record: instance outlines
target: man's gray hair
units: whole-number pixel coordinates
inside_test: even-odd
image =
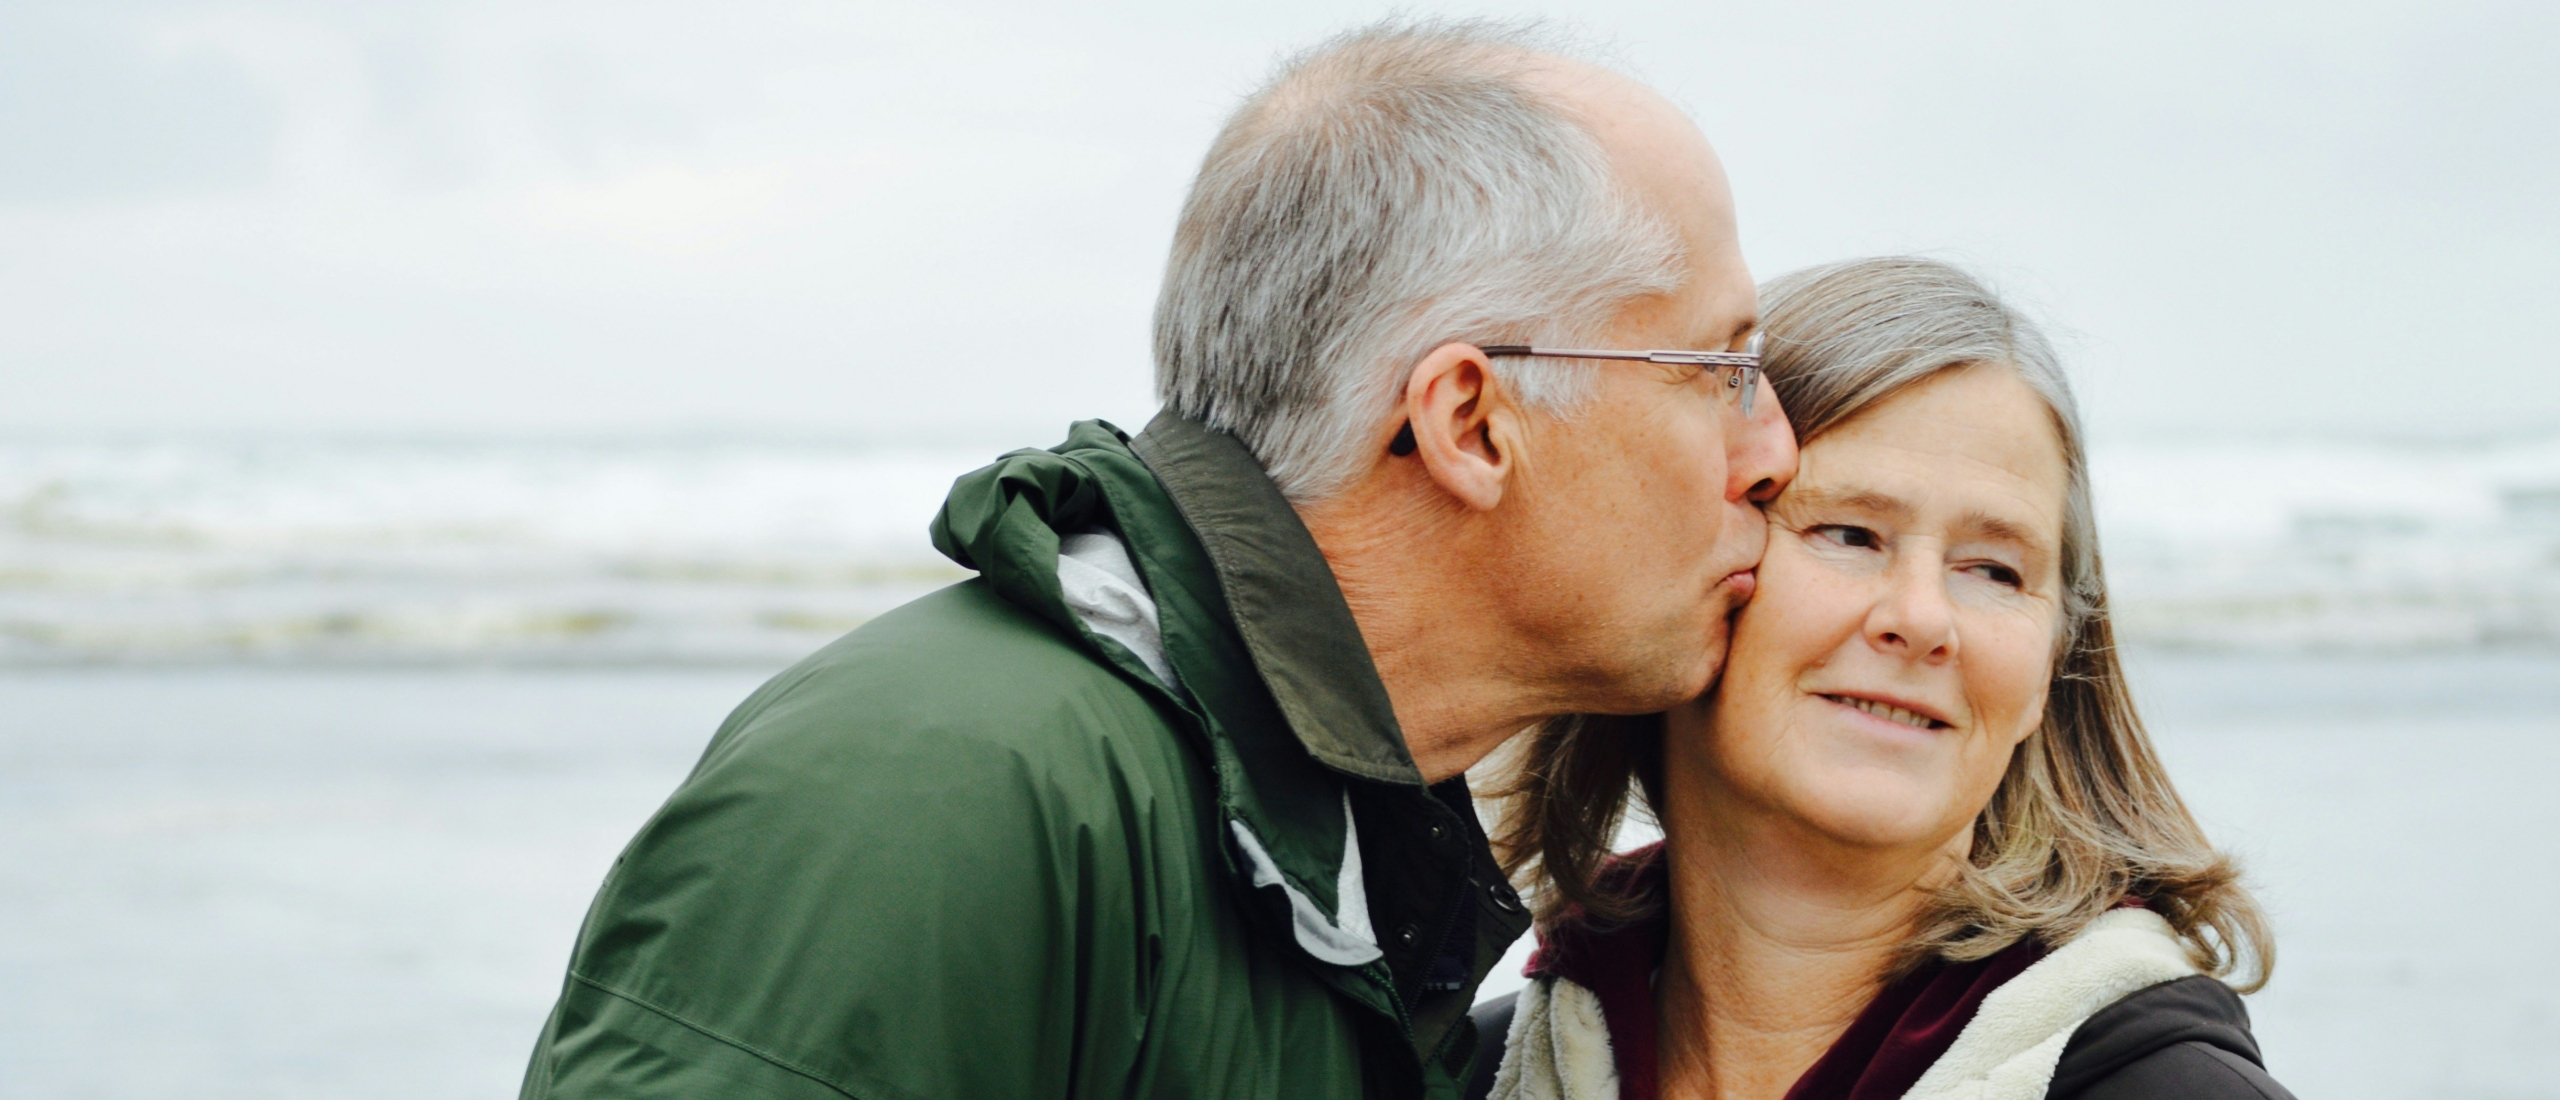
[[[1451,341],[1529,344],[1597,339],[1630,300],[1675,290],[1685,278],[1684,247],[1668,223],[1643,208],[1616,179],[1597,140],[1529,76],[1560,51],[1536,28],[1489,22],[1393,21],[1346,33],[1292,59],[1234,114],[1213,145],[1183,209],[1154,321],[1159,396],[1171,409],[1237,435],[1291,500],[1304,503],[1335,493],[1376,459],[1368,454],[1413,365],[1431,349]],[[1590,364],[1506,358],[1495,369],[1525,402],[1558,416],[1570,413],[1587,393]]]

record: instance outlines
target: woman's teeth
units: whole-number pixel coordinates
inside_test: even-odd
[[[1901,708],[1879,702],[1836,695],[1826,695],[1827,699],[1894,722],[1921,729],[1942,729],[1945,724]]]

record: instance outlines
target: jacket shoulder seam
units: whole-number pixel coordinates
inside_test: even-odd
[[[639,996],[613,987],[572,970],[571,979],[600,993],[624,1001],[721,1044],[743,1052],[785,1071],[809,1080],[851,1100],[865,1099],[821,1072],[749,1042],[720,1032]]]

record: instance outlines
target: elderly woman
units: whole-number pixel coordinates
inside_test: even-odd
[[[2256,906],[2175,793],[2137,718],[2111,638],[2077,413],[2051,348],[2030,324],[1963,272],[1932,260],[1893,258],[1839,264],[1780,279],[1764,290],[1769,374],[1802,440],[1800,474],[1770,507],[1771,539],[1717,691],[1666,716],[1572,719],[1535,732],[1503,797],[1501,833],[1513,871],[1542,889],[1541,945],[1523,993],[1477,1010],[1487,1045],[1475,1091],[1509,1099],[2288,1097],[2265,1072],[2229,975],[2262,984],[2272,948]],[[1612,858],[1606,846],[1636,794],[1664,827],[1662,844]]]

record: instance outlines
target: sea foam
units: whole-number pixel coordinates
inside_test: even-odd
[[[967,574],[931,551],[924,531],[952,478],[991,459],[999,447],[676,441],[604,443],[203,439],[147,442],[0,441],[0,664],[197,661],[771,664],[804,653],[874,614]],[[2092,459],[2119,634],[2131,642],[2204,649],[2382,651],[2560,644],[2560,437],[2459,446],[2324,442],[2140,442],[2101,447]]]

